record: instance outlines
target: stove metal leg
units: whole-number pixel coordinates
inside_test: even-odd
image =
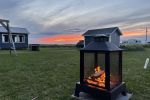
[[[122,95],[125,96],[127,95],[127,91],[125,91],[121,92]]]
[[[76,83],[76,86],[74,95],[77,97],[79,97],[80,89],[80,84]]]

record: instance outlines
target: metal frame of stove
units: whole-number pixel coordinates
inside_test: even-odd
[[[95,50],[97,51],[91,50],[82,50],[81,48],[80,53],[80,82],[77,82],[76,85],[75,91],[74,95],[78,97],[80,92],[84,92],[92,95],[96,97],[98,97],[102,100],[116,100],[117,96],[121,93],[125,96],[127,92],[125,82],[122,82],[122,50],[110,51],[104,51],[100,50],[102,51]],[[96,87],[85,83],[84,80],[84,53],[104,53],[105,55],[105,69],[106,77],[105,84],[106,88],[105,89],[100,87]],[[110,86],[110,53],[112,52],[119,52],[119,71],[121,76],[120,77],[120,83],[115,87],[111,89]]]

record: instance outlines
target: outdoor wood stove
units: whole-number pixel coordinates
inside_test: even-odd
[[[76,84],[75,93],[74,95],[78,97],[80,92],[84,92],[100,98],[100,100],[116,100],[116,97],[121,93],[124,95],[126,95],[126,87],[124,82],[122,82],[122,49],[121,49],[115,45],[109,42],[108,41],[108,37],[104,36],[97,36],[93,39],[95,40],[88,45],[80,50],[80,82],[77,82]]]

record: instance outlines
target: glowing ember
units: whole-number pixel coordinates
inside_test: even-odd
[[[100,66],[97,66],[94,70],[94,74],[93,74],[89,77],[86,79],[86,82],[90,84],[96,85],[101,87],[105,87],[105,80],[106,74],[105,76],[105,71],[100,68]]]

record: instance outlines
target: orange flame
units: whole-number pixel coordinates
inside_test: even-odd
[[[93,74],[89,77],[86,79],[86,82],[90,84],[97,85],[95,86],[105,87],[105,78],[106,76],[105,71],[100,68],[100,66],[97,66],[94,70],[94,74]]]

